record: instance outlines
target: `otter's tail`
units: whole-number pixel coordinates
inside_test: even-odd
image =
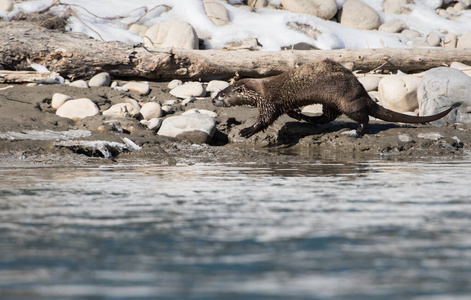
[[[382,120],[389,122],[414,123],[425,123],[434,121],[443,117],[447,115],[455,107],[451,107],[439,113],[433,115],[427,116],[413,116],[396,112],[385,108],[377,104],[373,100],[369,99],[369,103],[368,110],[369,115]]]

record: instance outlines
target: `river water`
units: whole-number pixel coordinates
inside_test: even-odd
[[[45,166],[4,166],[0,168],[0,299],[363,299],[471,299],[471,155],[461,159],[426,162],[398,162],[383,160],[352,162],[330,162],[314,160],[310,163],[261,165],[257,164],[183,164],[174,166],[133,162],[75,167]]]

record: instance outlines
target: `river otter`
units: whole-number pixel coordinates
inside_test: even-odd
[[[452,107],[440,113],[429,116],[412,116],[395,112],[384,108],[373,101],[353,73],[338,63],[328,59],[323,61],[305,64],[297,68],[272,77],[257,79],[241,79],[218,93],[212,101],[215,106],[225,106],[248,105],[257,106],[259,113],[256,123],[240,131],[240,135],[247,138],[271,125],[278,117],[286,113],[293,118],[316,124],[328,123],[343,114],[359,123],[356,133],[359,137],[364,134],[368,124],[370,116],[389,122],[420,123],[430,122],[443,117],[451,111]],[[298,113],[296,109],[311,104],[323,104],[323,115],[311,117]]]

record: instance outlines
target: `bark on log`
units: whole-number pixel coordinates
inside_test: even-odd
[[[57,76],[60,74],[54,72],[48,73],[42,73],[34,71],[14,71],[0,70],[0,83],[42,83],[48,80],[52,76]]]
[[[261,51],[239,51],[205,50],[186,51],[182,50],[168,51],[150,51],[142,47],[119,42],[102,42],[88,37],[83,34],[48,30],[26,22],[0,22],[0,63],[9,69],[20,70],[29,70],[28,60],[43,65],[49,69],[71,79],[82,78],[89,78],[97,73],[105,71],[115,78],[134,77],[156,80],[183,79],[199,79],[226,78],[233,77],[236,72],[242,77],[263,77],[278,74],[297,65],[329,58],[348,66],[355,70],[366,72],[377,68],[407,72],[427,70],[431,68],[450,64],[455,61],[471,65],[471,49],[416,49],[397,49],[331,50],[265,52]]]

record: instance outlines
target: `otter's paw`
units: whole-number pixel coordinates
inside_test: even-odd
[[[245,128],[240,131],[239,134],[242,137],[248,138],[255,134],[258,131],[252,126]]]

